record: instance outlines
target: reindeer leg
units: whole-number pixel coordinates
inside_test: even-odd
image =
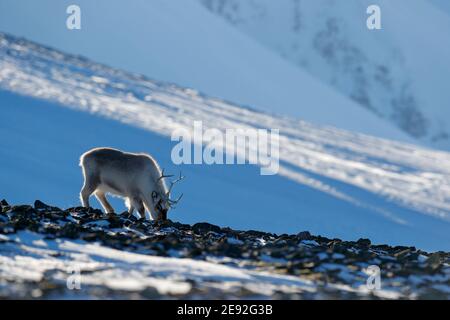
[[[135,209],[135,208],[132,204],[132,202],[130,197],[127,197],[125,201],[125,204],[128,209],[128,211],[127,211],[129,215],[132,215]]]
[[[130,203],[129,213],[132,214],[132,211],[130,211],[131,210],[137,209],[141,219],[144,217],[145,217],[145,209],[142,201],[139,197],[135,196],[129,199]]]
[[[95,194],[96,197],[101,204],[104,209],[106,213],[114,213],[114,210],[110,203],[107,200],[105,193],[98,191],[96,191]]]
[[[143,197],[143,199],[142,200],[147,211],[150,213],[152,220],[157,220],[157,214],[155,209],[152,203],[152,200],[147,197]]]
[[[94,192],[98,185],[94,184],[92,179],[86,179],[84,184],[82,188],[80,193],[80,197],[82,204],[82,206],[88,208],[90,207],[89,200],[90,195]]]
[[[145,208],[143,203],[142,200],[139,200],[139,207],[137,207],[137,209],[140,215],[141,219],[145,219]]]

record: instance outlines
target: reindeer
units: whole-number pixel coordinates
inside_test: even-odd
[[[153,220],[166,220],[168,210],[176,205],[183,195],[174,200],[170,199],[170,194],[174,184],[184,178],[180,174],[179,178],[171,182],[168,188],[165,180],[173,175],[165,175],[155,160],[149,154],[139,154],[123,152],[119,150],[111,148],[95,148],[88,151],[81,156],[80,161],[84,178],[84,183],[79,196],[84,207],[90,207],[89,202],[89,197],[93,193],[100,202],[106,213],[114,213],[114,209],[106,198],[106,193],[108,193],[125,198],[129,214],[133,213],[136,208],[141,218],[145,217],[145,209],[149,212]]]

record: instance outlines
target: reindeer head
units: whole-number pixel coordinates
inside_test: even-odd
[[[183,194],[181,194],[176,200],[170,199],[170,194],[174,185],[178,182],[185,178],[181,175],[181,171],[179,177],[175,180],[170,182],[169,189],[166,185],[164,179],[166,178],[173,177],[173,175],[164,175],[164,170],[162,170],[161,176],[157,179],[156,184],[156,190],[152,191],[152,199],[155,209],[157,213],[157,220],[167,220],[167,213],[170,208],[174,208],[181,198],[182,198]]]

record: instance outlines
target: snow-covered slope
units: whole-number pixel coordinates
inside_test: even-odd
[[[168,220],[158,222],[135,219],[127,214],[105,215],[102,211],[78,207],[65,210],[36,201],[33,205],[12,205],[3,200],[0,203],[0,298],[81,299],[159,299],[170,298],[197,299],[372,299],[384,298],[405,299],[450,299],[450,252],[429,253],[413,247],[374,245],[367,239],[349,241],[312,235],[308,232],[278,235],[254,230],[240,231],[204,223],[190,225]],[[374,266],[380,266],[381,288],[373,290],[366,285]]]
[[[120,71],[9,36],[0,35],[0,48],[0,129],[0,194],[12,202],[30,202],[37,198],[63,207],[76,205],[82,180],[78,164],[78,156],[90,147],[106,145],[133,151],[144,151],[154,154],[168,172],[176,173],[180,168],[187,177],[177,188],[176,192],[184,192],[182,203],[169,215],[173,219],[191,223],[201,220],[242,229],[258,229],[281,233],[308,230],[314,233],[347,239],[367,237],[378,243],[414,245],[428,250],[449,249],[450,242],[450,154],[334,128],[314,125],[303,121],[264,113],[200,94],[194,90],[149,80],[145,77]],[[280,128],[280,173],[275,176],[260,176],[258,167],[247,165],[183,165],[178,168],[170,160],[171,148],[176,144],[168,138],[175,128],[192,129],[196,120],[202,120],[205,128]],[[241,156],[245,150],[237,150]]]
[[[193,285],[200,286],[201,291],[213,291],[209,294],[214,295],[214,289],[235,292],[246,290],[259,293],[258,298],[268,298],[276,292],[291,293],[316,290],[315,284],[310,281],[287,275],[286,276],[254,271],[198,260],[156,256],[123,251],[81,241],[59,240],[50,241],[39,235],[24,231],[20,234],[7,237],[0,235],[1,240],[10,239],[15,242],[2,247],[2,253],[0,260],[2,267],[1,273],[2,279],[13,280],[22,282],[41,281],[47,271],[52,272],[52,279],[62,287],[58,296],[52,296],[47,298],[72,298],[80,292],[66,290],[67,275],[69,270],[83,270],[82,285],[87,299],[96,297],[85,287],[98,286],[103,286],[111,290],[115,290],[126,297],[126,293],[142,291],[149,287],[154,288],[159,295],[174,296],[182,296],[190,292]],[[347,286],[342,286],[338,289],[350,292],[359,291]],[[383,291],[380,296],[386,295],[395,298],[397,294]],[[364,292],[365,287],[361,285],[360,291]]]
[[[449,1],[429,0],[381,0],[376,2],[368,0],[342,1],[320,0],[315,1],[285,0],[276,1],[266,0],[199,0],[207,8],[225,19],[237,28],[296,65],[336,88],[375,114],[390,121],[412,136],[444,149],[450,150],[450,92],[448,88],[448,79],[450,72],[450,28]],[[369,31],[366,26],[366,9],[373,4],[380,5],[382,30]]]
[[[81,0],[77,2],[81,9],[82,29],[71,31],[66,28],[66,8],[72,1],[47,0],[35,1],[0,0],[0,30],[20,36],[75,54],[80,54],[96,61],[153,78],[194,88],[210,95],[272,112],[294,116],[313,122],[388,138],[407,140],[406,134],[378,118],[343,95],[312,77],[306,72],[296,68],[276,54],[240,32],[218,17],[211,13],[196,1],[134,0],[132,5],[122,0]]]
[[[450,14],[450,2],[446,0],[429,0],[429,2],[430,2],[438,8],[449,14]]]

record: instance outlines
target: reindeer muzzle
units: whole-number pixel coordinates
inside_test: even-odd
[[[159,212],[158,216],[158,220],[160,221],[164,221],[167,220],[167,214],[168,210],[167,209],[163,209]]]

